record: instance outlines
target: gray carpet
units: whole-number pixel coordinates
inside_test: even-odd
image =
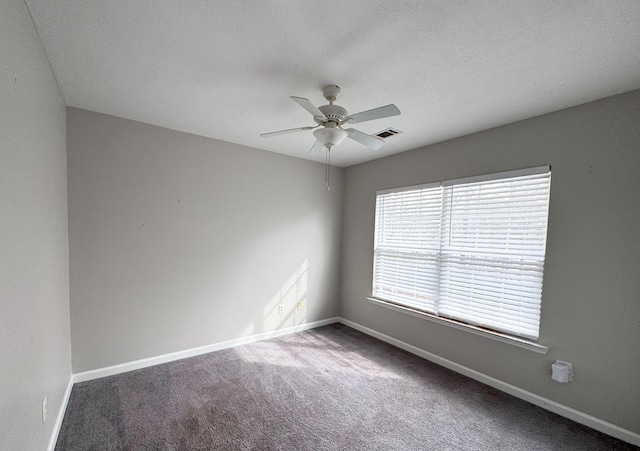
[[[74,385],[55,450],[441,450],[625,450],[638,448],[561,417],[441,367],[342,325],[334,325]]]

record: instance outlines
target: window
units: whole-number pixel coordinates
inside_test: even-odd
[[[550,185],[550,167],[538,168],[377,192],[376,206],[373,283],[372,296],[377,299],[480,327],[534,340],[538,339]]]

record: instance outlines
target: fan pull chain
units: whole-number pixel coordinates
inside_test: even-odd
[[[330,192],[330,147],[327,146],[325,149],[326,149],[326,155],[325,159],[326,163],[325,172],[325,184],[328,192],[329,190]]]

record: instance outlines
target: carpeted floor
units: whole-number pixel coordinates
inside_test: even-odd
[[[55,450],[468,450],[625,450],[638,448],[561,417],[415,356],[340,324],[329,326],[74,385]]]

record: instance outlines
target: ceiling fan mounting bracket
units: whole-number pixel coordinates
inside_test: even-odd
[[[330,102],[334,101],[339,97],[341,92],[341,88],[339,86],[335,85],[328,85],[323,88],[323,95],[326,100]]]

